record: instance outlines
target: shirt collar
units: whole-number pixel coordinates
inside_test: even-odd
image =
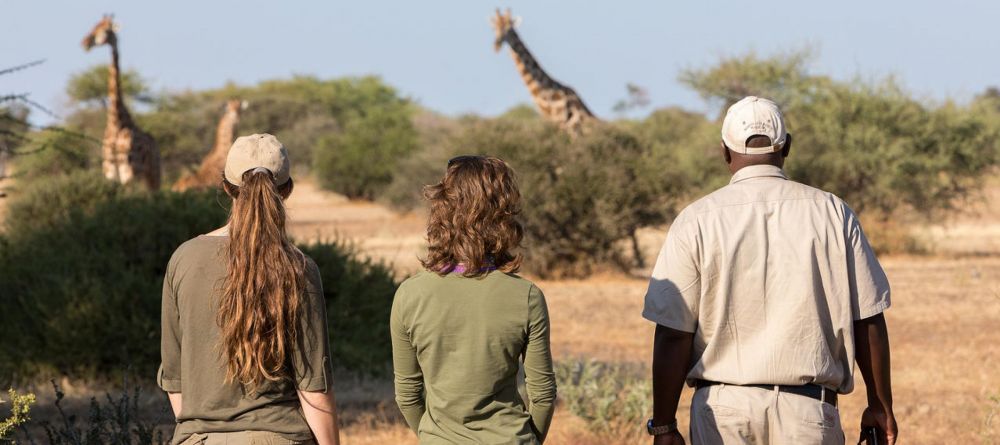
[[[731,178],[730,184],[732,184],[753,178],[768,177],[774,177],[788,180],[786,175],[782,169],[776,166],[764,164],[765,165],[753,165],[745,167],[737,171]]]

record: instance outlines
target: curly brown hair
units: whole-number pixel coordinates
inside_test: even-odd
[[[475,277],[484,275],[494,268],[504,272],[516,272],[522,263],[522,254],[511,252],[519,247],[523,236],[523,228],[517,218],[520,212],[520,194],[513,169],[503,160],[492,156],[460,156],[450,160],[444,178],[438,183],[424,187],[424,196],[430,203],[430,216],[427,230],[428,256],[420,261],[426,269],[442,276],[454,271],[460,264],[464,269],[463,276]]]

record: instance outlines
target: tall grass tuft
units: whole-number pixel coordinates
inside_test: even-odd
[[[644,437],[646,433],[642,427],[644,421],[652,412],[652,390],[651,381],[643,377],[647,369],[638,364],[608,363],[593,361],[576,361],[565,363],[557,363],[555,370],[559,392],[559,397],[571,413],[583,419],[590,431],[610,442],[634,443]]]

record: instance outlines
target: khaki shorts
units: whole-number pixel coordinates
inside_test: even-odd
[[[276,433],[264,431],[243,431],[239,432],[213,433],[195,433],[181,443],[180,445],[315,445],[315,440],[297,441],[288,439],[281,435]]]
[[[782,393],[768,389],[719,384],[698,389],[693,398],[691,408],[691,441],[693,445],[766,444],[770,443],[802,445],[843,445],[845,441],[838,409],[833,405],[801,395]]]

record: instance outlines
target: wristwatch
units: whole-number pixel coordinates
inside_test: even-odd
[[[675,420],[669,422],[663,425],[658,426],[654,426],[654,421],[651,417],[647,422],[647,426],[646,424],[648,434],[652,436],[657,436],[667,434],[673,432],[678,431],[677,426],[677,421]]]

